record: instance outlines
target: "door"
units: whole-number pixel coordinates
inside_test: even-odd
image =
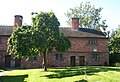
[[[79,56],[79,65],[82,66],[85,64],[85,57],[83,56]]]
[[[20,67],[21,65],[21,58],[15,58],[15,67]]]
[[[11,56],[10,55],[6,55],[5,58],[5,67],[9,68],[10,66],[11,68]]]
[[[75,66],[75,56],[71,56],[70,59],[70,64],[71,66]]]

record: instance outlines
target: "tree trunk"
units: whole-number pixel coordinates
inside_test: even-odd
[[[44,71],[47,71],[47,66],[46,57],[46,53],[43,53],[43,65]]]

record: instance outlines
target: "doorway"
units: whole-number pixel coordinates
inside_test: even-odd
[[[21,58],[15,58],[15,66],[16,68],[21,66]]]
[[[11,67],[11,55],[6,55],[5,58],[5,67],[7,67],[7,68]]]
[[[70,59],[70,64],[71,66],[75,66],[75,61],[76,63],[75,56],[71,56]]]
[[[79,56],[79,64],[80,66],[84,66],[85,64],[85,56]]]

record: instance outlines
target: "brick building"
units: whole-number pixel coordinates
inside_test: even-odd
[[[48,66],[76,66],[93,65],[108,65],[109,63],[108,45],[108,40],[104,33],[101,31],[96,30],[92,29],[84,28],[79,28],[79,19],[77,18],[73,18],[71,27],[65,28],[59,28],[60,32],[62,33],[70,39],[72,47],[66,52],[60,53],[53,51],[52,54],[48,55],[47,58]],[[20,26],[22,25],[22,21],[23,17],[19,15],[15,15],[14,26],[4,26],[0,26],[0,67],[10,67],[14,68],[17,67],[26,68],[30,68],[41,67],[42,65],[42,56],[33,57],[27,60],[26,58],[14,58],[14,55],[10,55],[6,52],[7,48],[7,41],[11,34],[14,29],[14,27],[15,26],[16,27],[17,25]]]

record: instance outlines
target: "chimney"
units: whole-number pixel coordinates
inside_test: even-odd
[[[21,26],[22,26],[22,22],[23,18],[21,15],[15,15],[14,18],[15,16],[14,23],[14,27]]]
[[[72,29],[77,30],[79,29],[79,18],[72,18]]]

